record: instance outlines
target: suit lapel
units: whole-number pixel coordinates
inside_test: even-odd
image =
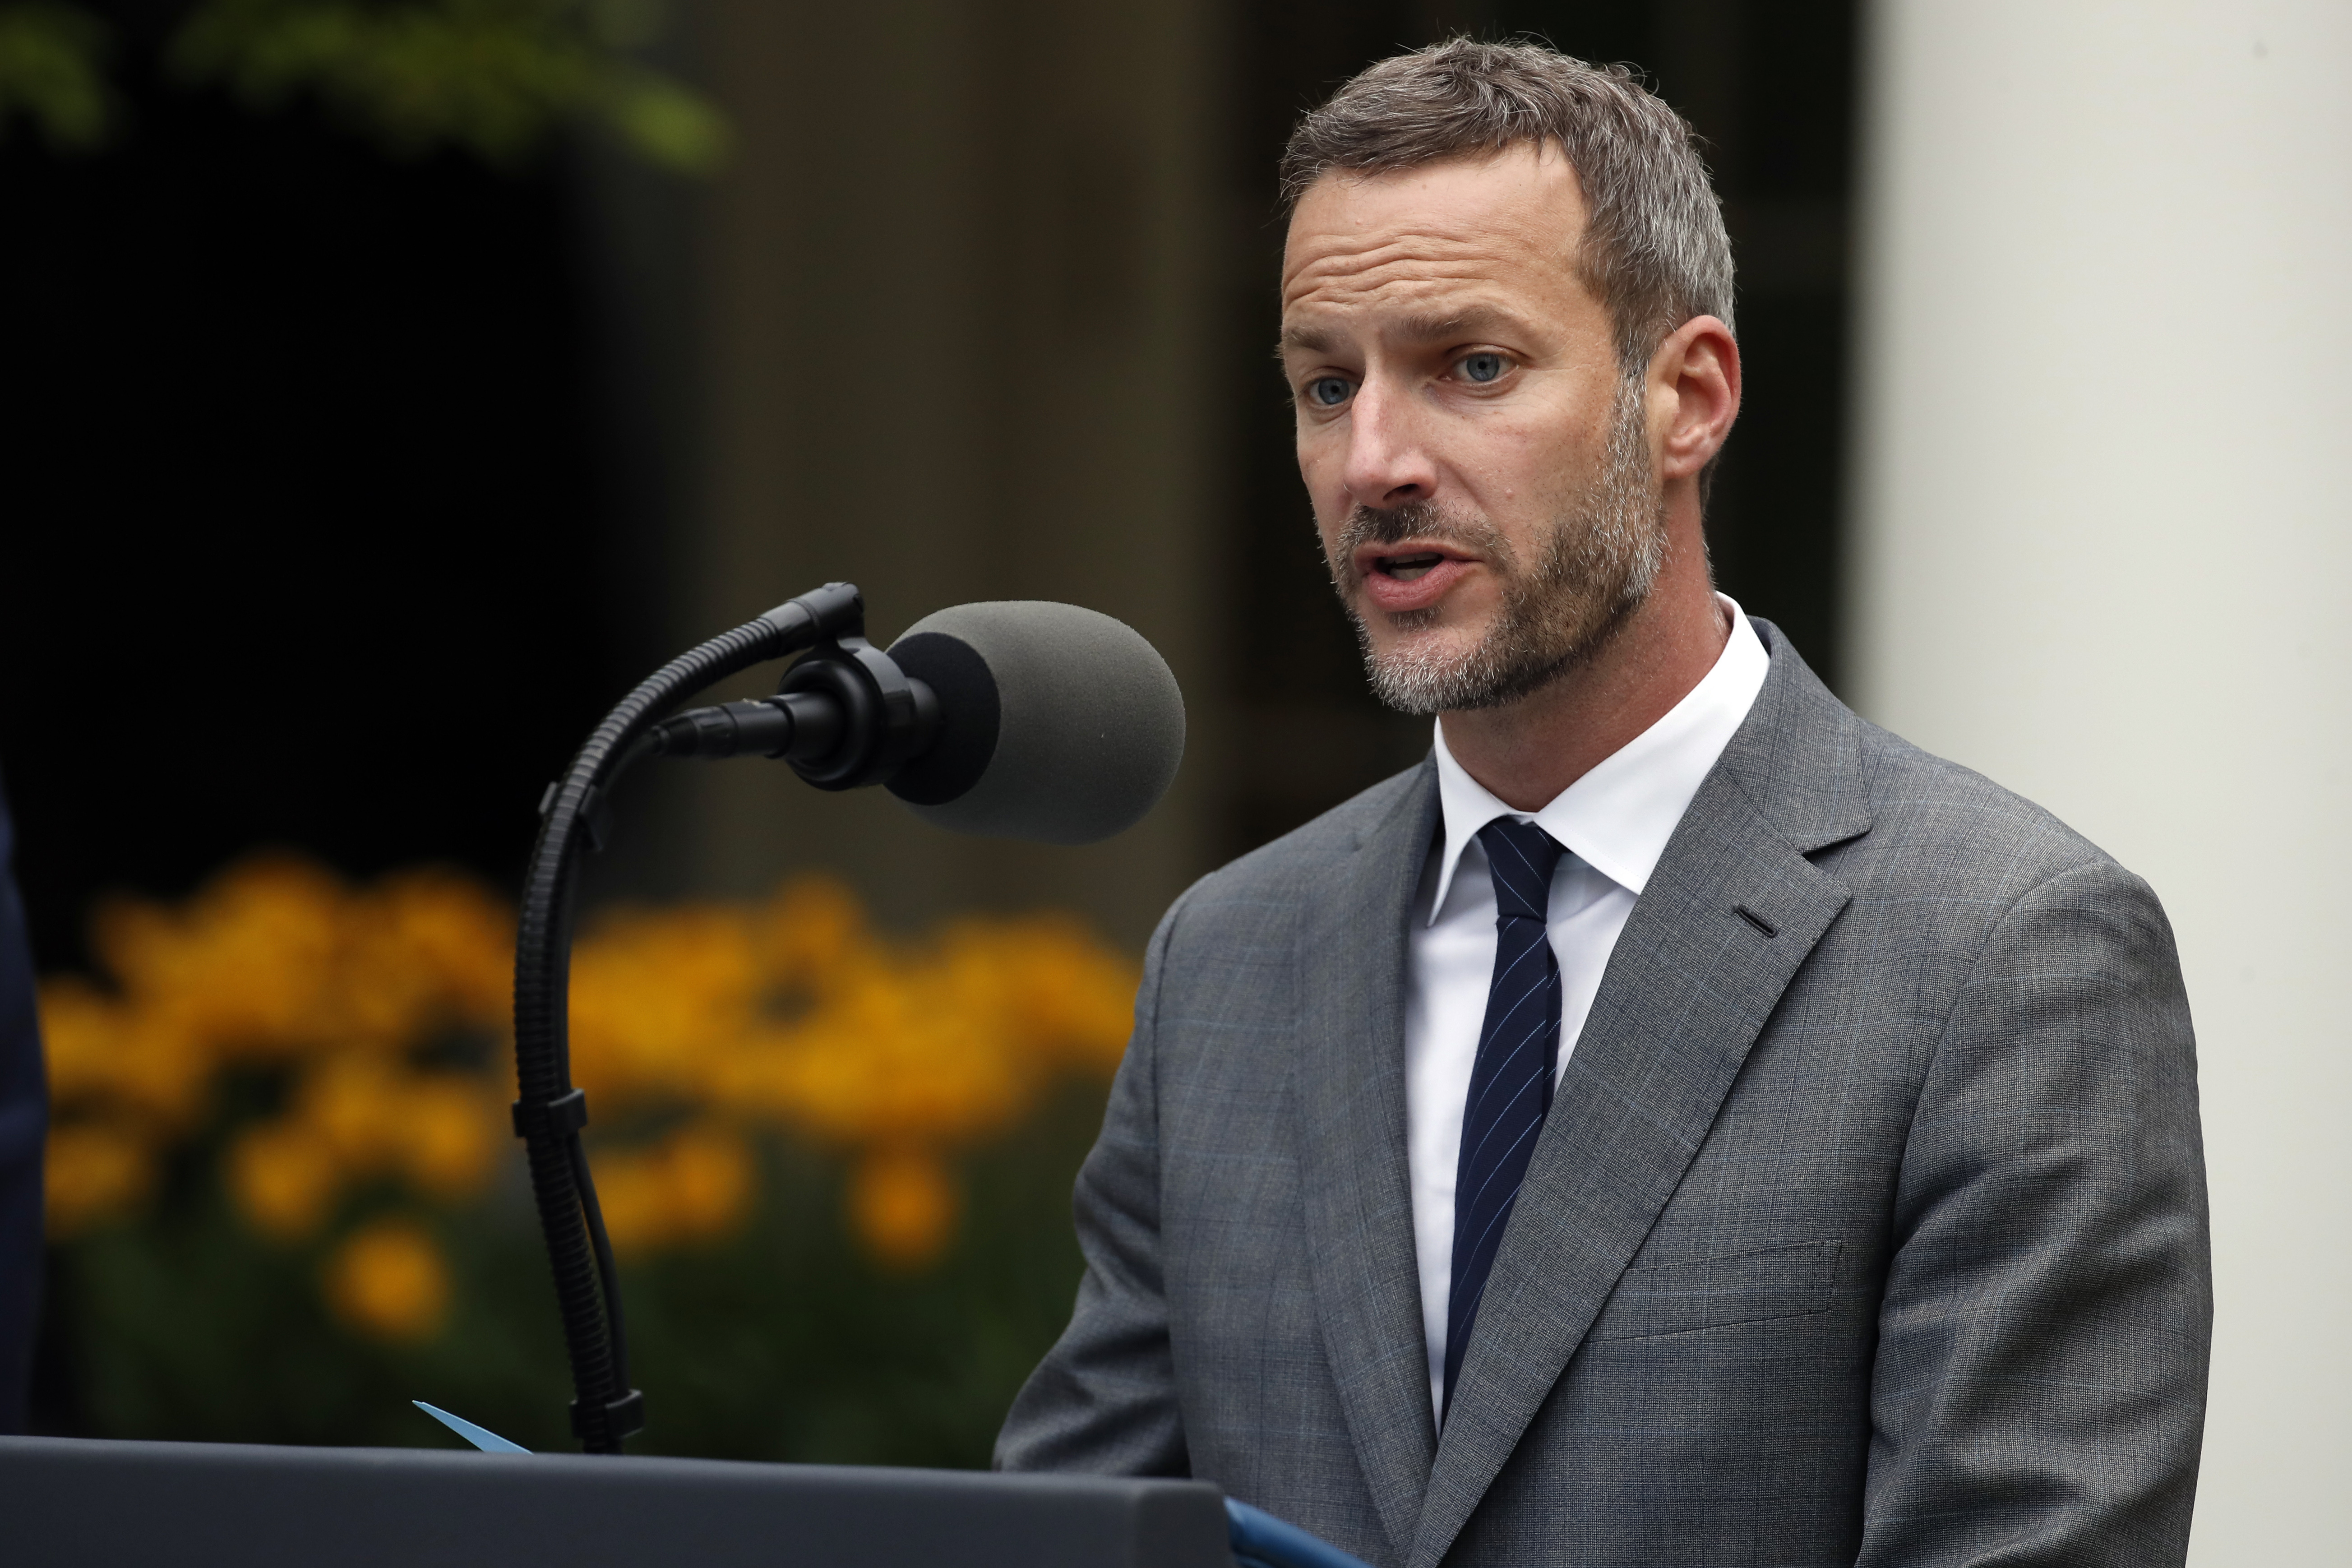
[[[1795,973],[1847,900],[1847,889],[1804,859],[1804,852],[1865,830],[1856,721],[1774,634],[1773,669],[1749,716],[1685,814],[1622,933],[1538,1144],[1493,1268],[1407,1559],[1408,1568],[1435,1568],[1545,1401],[1700,1147],[1752,1043]]]
[[[1307,907],[1300,931],[1301,1044],[1295,1095],[1303,1117],[1302,1170],[1308,1258],[1320,1327],[1355,1447],[1385,1529],[1401,1554],[1415,1528],[1437,1441],[1429,1396],[1406,1148],[1403,1026],[1407,921],[1437,816],[1434,764],[1425,764],[1420,775]]]

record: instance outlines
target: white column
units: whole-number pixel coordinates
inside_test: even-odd
[[[2152,881],[2176,925],[2198,1027],[2219,1299],[2212,1384],[2192,1558],[2198,1564],[2341,1564],[2352,1552],[2352,5],[2337,0],[1876,0],[1867,26],[1850,639],[1853,695],[1867,716],[2043,804]]]

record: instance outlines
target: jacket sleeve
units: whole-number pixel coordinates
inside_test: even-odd
[[[2191,1026],[2171,931],[2150,889],[2105,860],[2063,871],[2035,887],[2000,917],[1958,996],[1927,1070],[1894,1196],[1891,1258],[1880,1318],[1861,1568],[1957,1568],[1972,1565],[2158,1568],[2184,1562],[2203,1422],[2211,1311],[2208,1223]]]
[[[47,1113],[44,1065],[35,1005],[34,980],[23,912],[10,868],[13,861],[13,832],[5,800],[0,798],[0,1435],[23,1431],[40,1289],[43,1237],[42,1165]]]
[[[1148,950],[1131,1038],[1110,1093],[1102,1130],[1077,1178],[1074,1206],[1076,1233],[1086,1264],[1071,1323],[1019,1393],[998,1437],[993,1462],[998,1469],[1184,1477],[1190,1463],[1174,1390],[1168,1313],[1161,1272],[1155,1021],[1162,973],[1183,900],[1162,921]]]

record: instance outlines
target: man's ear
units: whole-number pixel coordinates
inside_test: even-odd
[[[1652,358],[1649,378],[1654,407],[1664,402],[1668,416],[1661,448],[1660,477],[1663,481],[1699,474],[1721,448],[1737,416],[1740,401],[1741,372],[1738,345],[1729,329],[1717,317],[1696,316],[1664,341]]]

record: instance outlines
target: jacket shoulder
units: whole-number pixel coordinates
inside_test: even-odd
[[[2104,872],[2145,888],[2103,849],[2042,806],[1963,765],[1934,754],[1866,721],[1857,721],[1869,778],[1867,792],[1873,823],[1867,839],[1874,858],[1905,867],[1906,880],[1931,881],[1947,892],[1990,894],[2004,888],[2013,897],[2061,876],[2081,871]]]
[[[1771,655],[1771,668],[1752,709],[1718,766],[1792,847],[1859,892],[1992,905],[2068,872],[2093,868],[2137,882],[2101,849],[2043,808],[1958,763],[1933,754],[1859,716],[1822,683],[1777,626],[1756,620]]]

